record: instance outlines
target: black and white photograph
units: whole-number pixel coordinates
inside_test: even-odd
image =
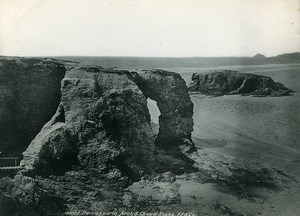
[[[229,216],[300,216],[300,4],[300,0],[26,0],[0,0],[0,216]]]

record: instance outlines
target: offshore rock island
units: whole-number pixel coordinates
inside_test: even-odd
[[[130,210],[143,211],[190,212],[198,215],[214,212],[214,215],[240,215],[238,206],[225,206],[219,203],[198,204],[204,199],[198,196],[202,190],[212,193],[227,190],[242,205],[248,205],[248,199],[255,199],[255,203],[260,201],[259,189],[272,193],[284,190],[286,182],[292,182],[293,178],[280,170],[261,167],[220,154],[211,154],[205,150],[197,149],[191,137],[193,129],[193,104],[190,98],[186,84],[179,74],[162,70],[137,70],[133,71],[108,69],[97,66],[82,65],[75,62],[51,59],[33,58],[0,57],[0,113],[0,138],[2,151],[8,155],[23,155],[18,172],[1,175],[0,184],[0,215],[59,215],[71,211],[89,211],[93,212]],[[161,113],[159,117],[159,131],[156,137],[151,127],[149,111],[147,105],[147,98],[155,100]],[[198,190],[198,194],[194,194],[194,190]]]
[[[219,71],[213,71],[209,73],[205,74],[201,74],[195,73],[192,76],[192,81],[189,86],[189,91],[194,93],[198,92],[203,94],[216,96],[229,95],[235,95],[239,94],[243,95],[262,96],[273,96],[271,97],[287,96],[295,92],[294,91],[284,86],[282,83],[276,82],[271,78],[266,76],[253,74],[249,73],[241,73],[237,71],[225,70]]]

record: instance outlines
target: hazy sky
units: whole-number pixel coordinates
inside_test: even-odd
[[[300,51],[300,0],[0,0],[0,55],[45,56],[65,55],[114,56],[250,56],[260,53],[271,56],[287,52],[295,52]]]

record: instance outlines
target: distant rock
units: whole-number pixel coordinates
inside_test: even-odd
[[[268,58],[268,62],[266,63],[273,63],[280,64],[278,63],[287,64],[292,64],[296,63],[299,64],[300,62],[300,52],[297,52],[293,53],[287,53]]]
[[[257,55],[253,56],[253,58],[260,59],[265,59],[266,57],[264,55],[260,54],[255,54]]]
[[[220,96],[223,95],[235,95],[239,94],[243,95],[264,96],[273,96],[271,97],[287,96],[294,92],[294,91],[284,86],[282,83],[276,82],[271,78],[266,76],[259,75],[248,73],[241,73],[237,71],[225,70],[215,71],[205,74],[194,73],[191,78],[192,80],[189,86],[189,92],[196,92],[208,95]]]

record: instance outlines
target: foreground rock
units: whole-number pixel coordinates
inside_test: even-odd
[[[244,95],[263,96],[270,96],[274,97],[283,96],[287,96],[294,92],[294,91],[286,87],[282,84],[278,82],[275,82],[272,78],[265,76],[247,73],[242,73],[235,71],[225,70],[220,71],[216,71],[206,74],[196,74],[196,73],[192,75],[192,82],[190,83],[189,90],[191,92],[197,92],[208,95],[220,96],[223,95],[233,95],[240,94]]]
[[[222,216],[225,215],[240,216],[253,215],[285,215],[286,212],[297,212],[297,209],[281,209],[268,203],[268,199],[274,199],[283,200],[291,195],[299,197],[293,190],[299,187],[293,177],[280,170],[272,168],[262,167],[257,164],[251,163],[219,153],[213,152],[208,149],[199,149],[198,152],[190,155],[196,163],[199,171],[177,175],[170,172],[143,177],[140,182],[135,182],[126,189],[123,196],[123,204],[130,210],[140,210],[154,212],[170,212],[174,213],[183,212],[188,212],[197,215]],[[292,182],[293,188],[290,187]]]

